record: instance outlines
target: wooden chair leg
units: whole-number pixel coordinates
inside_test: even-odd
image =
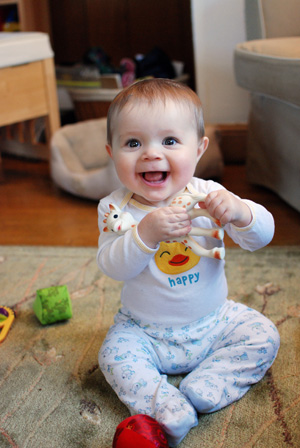
[[[1,152],[1,146],[0,148],[0,183],[4,182],[3,166]]]
[[[17,124],[17,130],[18,140],[20,143],[24,143],[25,141],[25,124],[24,122],[20,122],[18,123]]]
[[[50,142],[50,140],[55,131],[59,129],[60,125],[59,106],[58,107],[57,91],[56,87],[54,65],[52,58],[43,60],[43,65],[45,77],[46,88],[48,107],[49,112],[46,118],[46,134],[47,142]]]
[[[33,120],[29,120],[28,124],[29,134],[29,139],[32,145],[37,144],[37,142],[35,130],[35,121]]]

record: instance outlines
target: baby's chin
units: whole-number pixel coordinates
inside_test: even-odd
[[[138,176],[141,181],[132,188],[133,193],[134,191],[133,198],[142,204],[157,207],[164,207],[169,206],[175,197],[181,194],[186,189],[186,184],[183,186],[178,184],[174,185],[174,179],[172,182],[172,177],[170,171],[151,171],[153,172],[141,173]]]
[[[175,194],[170,195],[168,194],[160,194],[152,192],[152,194],[143,193],[142,195],[139,193],[134,193],[132,197],[134,199],[141,204],[157,208],[166,207],[170,206],[175,197],[179,194],[180,194],[180,192]]]

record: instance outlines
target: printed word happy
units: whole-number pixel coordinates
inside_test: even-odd
[[[195,273],[195,274],[184,275],[174,278],[174,279],[169,277],[168,279],[169,281],[170,287],[183,286],[189,285],[195,283],[197,283],[199,279],[199,273]]]

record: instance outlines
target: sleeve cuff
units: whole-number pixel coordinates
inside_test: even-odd
[[[242,201],[248,206],[251,212],[252,218],[250,224],[245,227],[239,227],[233,224],[231,224],[232,228],[237,231],[244,232],[251,230],[253,226],[254,226],[256,221],[256,217],[254,209],[251,203],[251,201],[245,200],[243,199]]]
[[[149,254],[153,254],[157,252],[159,246],[158,246],[155,248],[154,249],[149,247],[143,242],[139,236],[137,228],[137,226],[136,225],[133,229],[133,237],[135,242],[140,249],[144,252]]]

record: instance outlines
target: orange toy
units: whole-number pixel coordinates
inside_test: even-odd
[[[168,445],[165,433],[157,421],[148,415],[138,414],[127,418],[122,422],[117,427],[113,442],[113,448],[168,448]]]

